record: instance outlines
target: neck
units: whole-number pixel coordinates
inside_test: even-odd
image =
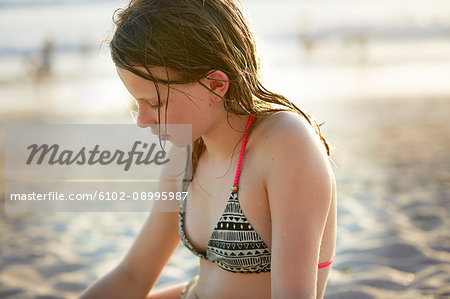
[[[234,156],[239,156],[240,144],[246,132],[246,127],[250,116],[245,116],[230,114],[225,114],[225,117],[219,119],[209,131],[202,136],[206,149],[204,153],[205,158],[213,162],[217,162],[219,163],[229,161]]]

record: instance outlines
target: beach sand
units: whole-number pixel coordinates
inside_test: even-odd
[[[357,101],[323,102],[313,104],[309,107],[319,121],[327,121],[322,130],[335,149],[333,157],[338,189],[338,236],[336,256],[330,276],[325,298],[450,298],[450,171],[450,141],[449,126],[450,97],[443,98],[394,99]],[[0,298],[76,298],[85,287],[114,267],[127,252],[145,219],[147,213],[6,213],[2,211],[0,218]],[[192,278],[198,272],[198,260],[181,245],[174,254],[158,282],[157,287],[163,287]]]
[[[334,110],[335,116],[329,116],[328,137],[337,149],[335,158],[338,187],[339,209],[338,251],[329,282],[327,293],[327,298],[444,298],[450,296],[450,235],[448,231],[450,208],[450,141],[448,113],[450,109],[450,98],[395,99],[375,102],[348,102]]]

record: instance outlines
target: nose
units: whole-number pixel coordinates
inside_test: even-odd
[[[141,104],[143,103],[138,103],[138,109],[137,124],[140,128],[144,128],[157,124],[157,120],[156,122],[157,116],[157,112],[153,111],[147,107],[145,107],[149,105]]]

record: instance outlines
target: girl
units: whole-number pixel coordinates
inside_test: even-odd
[[[336,189],[334,176],[329,163],[329,146],[312,118],[282,96],[265,89],[258,77],[259,66],[253,36],[237,0],[133,0],[127,8],[118,11],[115,19],[116,31],[110,43],[112,55],[119,77],[136,100],[138,108],[137,122],[139,126],[174,124],[191,124],[193,148],[190,186],[193,200],[180,201],[180,212],[151,213],[130,251],[116,268],[85,291],[81,298],[202,298],[322,298],[334,255],[336,232]],[[199,274],[192,280],[162,290],[151,291],[161,272],[180,242],[200,258]]]

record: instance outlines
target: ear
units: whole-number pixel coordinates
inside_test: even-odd
[[[211,72],[205,77],[203,82],[204,82],[206,86],[210,89],[211,93],[211,99],[212,101],[217,103],[222,101],[229,88],[229,80],[228,76],[222,71],[220,70],[216,70]]]

